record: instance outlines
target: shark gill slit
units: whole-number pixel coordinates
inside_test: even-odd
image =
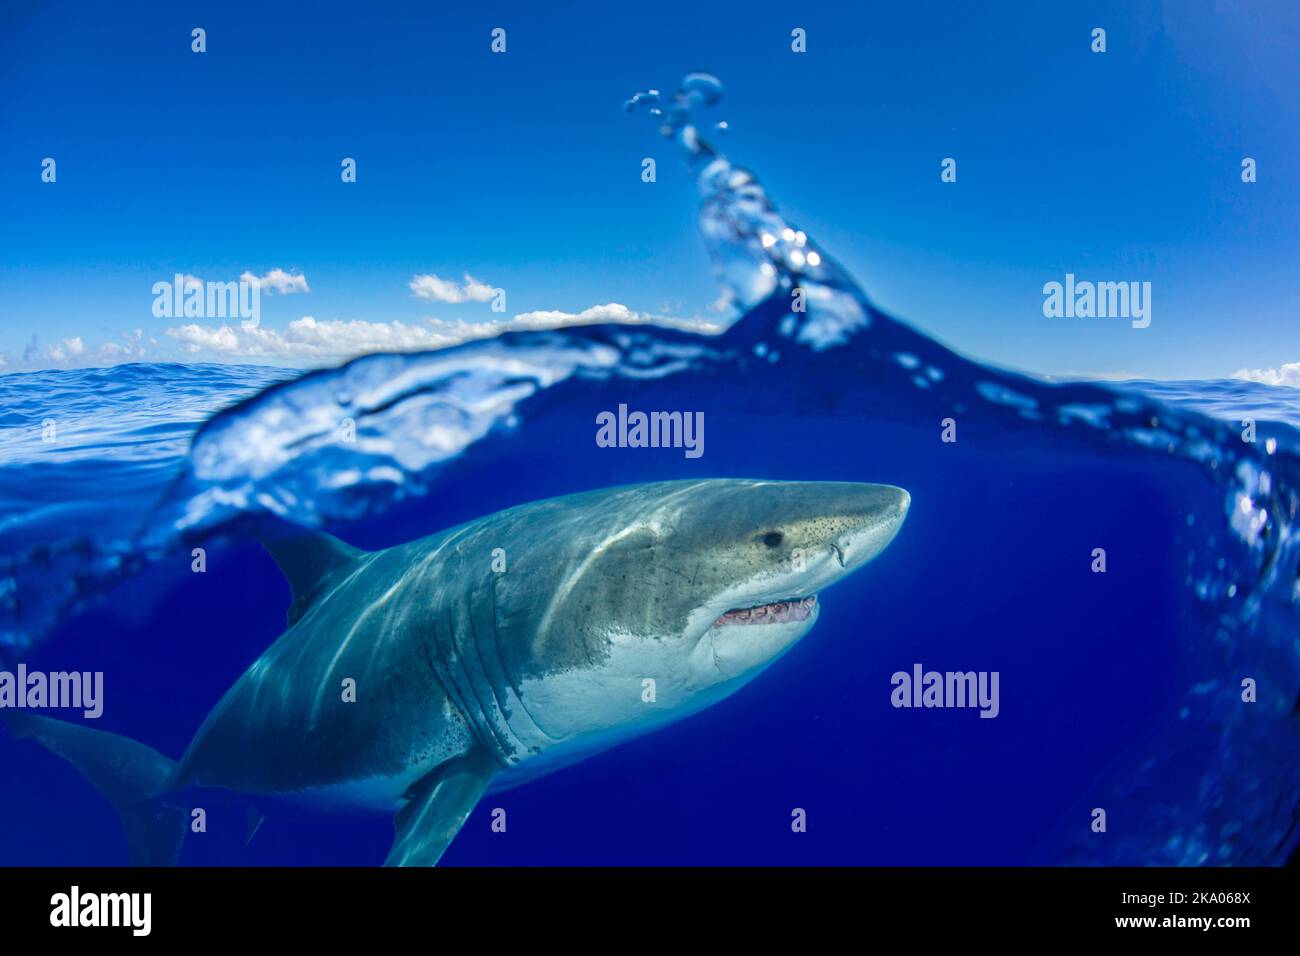
[[[499,624],[500,618],[495,578],[488,589],[491,601],[492,644],[496,660],[499,665],[504,687],[514,695],[513,704],[527,719],[532,730],[550,742],[557,739],[544,729],[527,706],[522,689],[510,671],[501,652],[499,634]]]
[[[467,686],[461,695],[466,705],[473,704],[466,714],[481,743],[491,751],[498,761],[507,767],[516,761],[511,760],[507,742],[502,740],[493,721],[489,717],[483,706],[466,665],[465,655],[457,643],[457,632],[452,614],[454,607],[453,602],[448,602],[446,613],[447,637],[452,649],[452,656],[448,659],[449,677],[454,683],[455,678],[451,671],[458,666]]]
[[[475,591],[470,591],[464,604],[463,611],[470,633],[470,640],[480,673],[496,707],[496,713],[500,714],[501,720],[506,726],[506,732],[500,730],[483,700],[474,679],[466,653],[461,656],[461,669],[470,685],[470,689],[484,716],[486,723],[507,759],[519,748],[506,735],[509,731],[509,726],[494,687],[492,679],[484,665],[478,630],[474,619]]]
[[[481,718],[476,709],[470,706],[463,687],[456,681],[453,671],[456,665],[455,631],[449,619],[450,609],[446,613],[448,619],[442,620],[436,616],[433,631],[439,657],[444,665],[438,670],[438,676],[465,720],[468,728],[479,743],[495,753],[480,723]],[[446,631],[446,638],[451,648],[445,646],[440,632],[443,627]]]
[[[424,650],[432,673],[447,695],[450,701],[466,721],[467,729],[477,741],[482,736],[476,728],[472,717],[462,698],[460,688],[456,687],[448,672],[439,667],[431,650],[426,643]],[[438,636],[438,620],[436,616],[429,622],[429,631],[434,648],[437,652],[436,656],[445,658],[445,651]]]

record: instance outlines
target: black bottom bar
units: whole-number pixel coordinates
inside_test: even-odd
[[[486,931],[485,941],[524,931],[541,940],[672,938],[666,934],[708,927],[711,935],[768,942],[771,931],[846,932],[856,939],[897,930],[929,940],[951,936],[984,940],[1110,936],[1178,940],[1198,935],[1227,943],[1296,929],[1296,869],[564,869],[483,869],[387,870],[365,869],[49,869],[0,869],[0,920],[7,943],[29,937],[77,934],[83,942],[140,936],[171,941],[232,942],[291,936],[296,944],[375,941],[378,935],[404,929],[432,933],[428,943]]]

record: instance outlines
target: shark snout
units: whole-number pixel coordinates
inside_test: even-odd
[[[840,522],[845,526],[828,544],[838,565],[846,571],[853,570],[875,558],[889,545],[903,524],[911,504],[910,494],[902,488],[886,485],[861,486],[860,499],[843,510]]]

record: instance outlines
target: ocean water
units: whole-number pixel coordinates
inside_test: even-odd
[[[289,589],[256,537],[281,521],[325,529],[365,549],[393,545],[528,500],[620,484],[673,478],[734,477],[885,482],[909,489],[913,508],[899,537],[875,563],[823,594],[821,621],[794,649],[739,693],[703,713],[481,803],[442,861],[446,864],[1280,864],[1294,852],[1300,808],[1300,674],[1296,534],[1300,412],[1290,390],[1240,382],[1052,383],[959,356],[878,308],[815,239],[784,219],[755,176],[718,153],[697,117],[722,94],[714,79],[694,74],[673,98],[641,93],[627,108],[647,112],[677,144],[700,188],[699,227],[738,318],[719,335],[641,325],[516,332],[434,353],[369,356],[309,374],[249,365],[142,365],[0,376],[0,666],[105,672],[105,713],[96,724],[178,757],[214,702],[283,629]],[[125,839],[111,806],[61,759],[0,732],[0,864],[113,864],[125,862]],[[267,820],[245,847],[245,801],[215,794],[206,833],[187,839],[183,864],[379,864],[389,848],[389,817],[332,815],[258,799]],[[913,668],[999,672],[1001,711],[893,708],[891,675]],[[705,451],[597,447],[595,417],[618,408],[704,412]],[[508,810],[507,834],[490,832],[491,808]],[[193,548],[206,549],[207,572],[191,572]],[[791,831],[793,809],[807,813],[807,833]],[[1106,810],[1106,832],[1092,832],[1094,808]],[[1105,549],[1106,573],[1093,572],[1096,548]]]

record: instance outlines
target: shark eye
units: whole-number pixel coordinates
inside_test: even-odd
[[[770,548],[774,548],[779,546],[783,539],[783,533],[776,531],[772,531],[764,535],[762,540],[765,545]]]

